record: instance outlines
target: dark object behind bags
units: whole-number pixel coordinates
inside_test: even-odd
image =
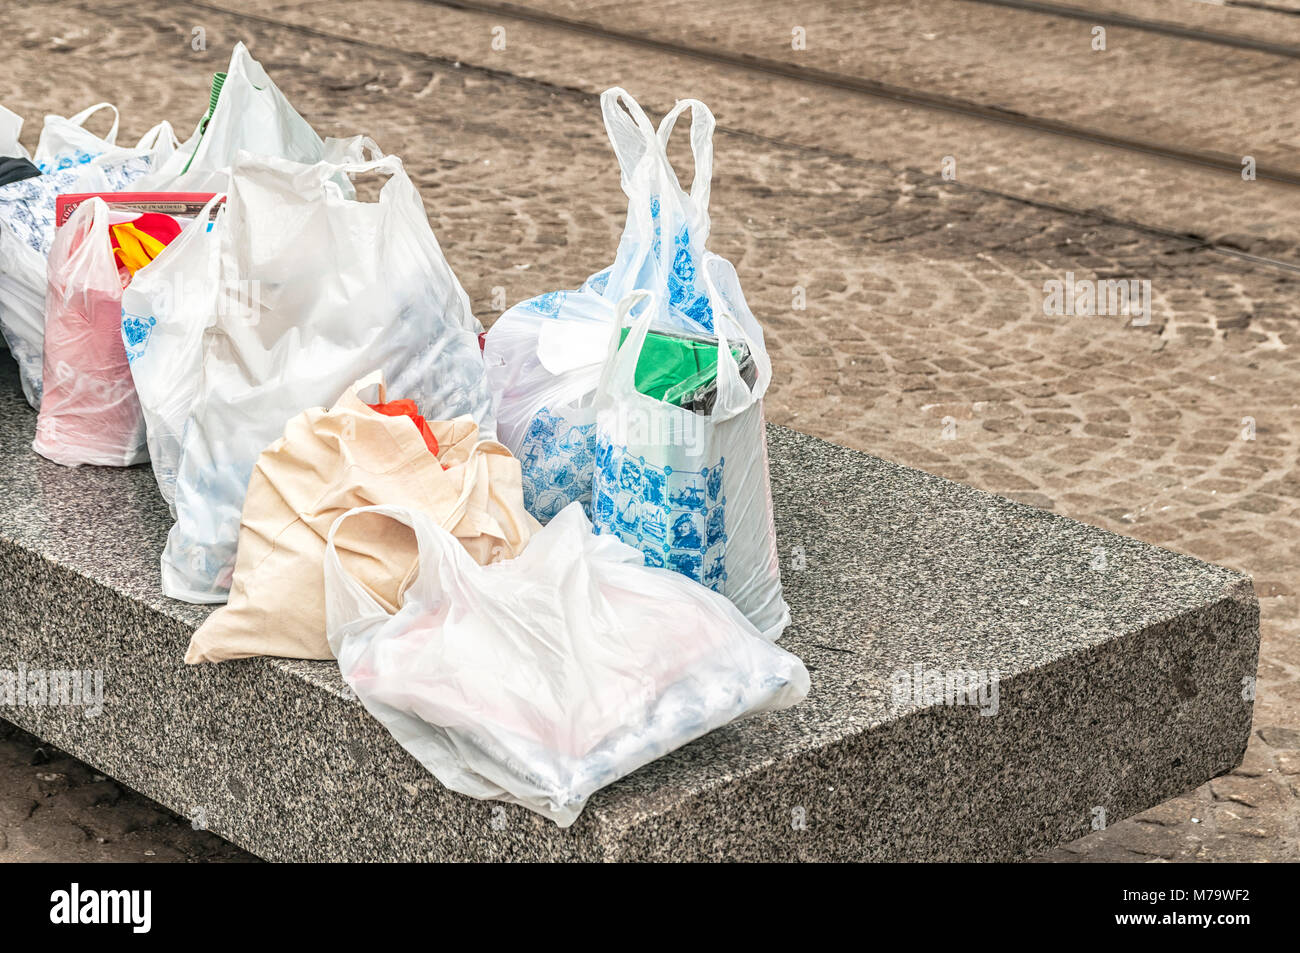
[[[38,176],[42,172],[29,160],[22,157],[0,157],[0,186],[21,181]]]

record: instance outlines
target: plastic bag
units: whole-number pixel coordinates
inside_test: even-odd
[[[134,147],[118,146],[116,140],[121,115],[114,105],[106,102],[91,106],[71,117],[46,116],[33,160],[42,171],[48,173],[89,164],[107,165],[138,157],[148,158],[152,169],[162,165],[174,152],[178,144],[170,123],[160,122],[146,133]],[[113,122],[107,137],[98,137],[85,128],[85,123],[101,109],[113,110]]]
[[[210,106],[191,137],[172,156],[138,184],[142,190],[224,192],[230,169],[241,149],[255,155],[278,157],[310,164],[326,158],[324,141],[298,113],[241,41],[235,44],[226,73],[216,75]]]
[[[551,292],[513,306],[496,321],[485,337],[484,356],[497,405],[500,439],[522,460],[526,505],[542,523],[576,500],[589,510],[595,442],[595,413],[591,406],[615,317],[615,305],[634,290],[645,289],[657,292],[654,318],[657,329],[710,333],[713,325],[712,307],[698,272],[709,230],[708,204],[712,171],[714,117],[704,104],[696,100],[681,100],[655,129],[634,99],[620,87],[604,92],[600,101],[606,129],[620,166],[622,186],[629,199],[627,220],[613,265],[590,277],[579,290]],[[691,110],[691,144],[696,170],[689,195],[682,189],[668,159],[666,147],[679,115]]]
[[[170,596],[192,602],[223,602],[230,585],[244,494],[259,454],[282,434],[288,420],[308,407],[329,405],[353,382],[373,369],[383,369],[391,390],[416,401],[425,414],[439,420],[470,414],[487,440],[496,434],[477,336],[480,327],[432,232],[420,196],[396,156],[359,163],[306,165],[241,153],[232,170],[227,201],[213,233],[220,236],[214,308],[204,321],[199,370],[190,381],[194,358],[183,355],[170,367],[151,366],[168,380],[159,387],[198,388],[182,428],[174,497],[176,519],[162,557],[163,590]],[[346,199],[333,180],[337,175],[387,174],[376,203]],[[171,247],[137,274],[137,283],[167,260]],[[137,380],[147,371],[141,356],[130,364]]]
[[[592,521],[597,532],[613,534],[642,551],[648,564],[673,569],[728,597],[767,639],[776,640],[791,618],[783,597],[769,483],[762,396],[771,378],[771,367],[757,323],[747,308],[730,264],[720,257],[706,254],[701,266],[715,310],[714,330],[717,337],[717,394],[711,413],[702,414],[646,396],[635,387],[635,373],[654,311],[652,295],[634,292],[620,306],[620,321],[641,299],[649,302],[603,370],[594,404],[597,418]],[[752,389],[743,379],[728,336],[743,340],[754,360],[757,376]],[[715,273],[721,278],[721,290],[712,280]]]
[[[0,156],[11,157],[30,158],[30,154],[20,141],[21,130],[24,123],[22,117],[0,105]]]
[[[70,118],[47,116],[35,158],[38,164],[51,170],[40,176],[0,186],[0,329],[18,365],[24,394],[33,408],[40,407],[47,256],[55,233],[56,196],[69,192],[104,192],[124,190],[165,159],[176,146],[170,125],[164,122],[151,129],[133,149],[115,146],[117,121],[106,140],[87,132],[82,124],[100,108],[116,108],[101,103]]]
[[[146,460],[144,425],[121,340],[120,329],[122,283],[109,238],[109,208],[103,200],[95,197],[84,203],[58,231],[50,253],[44,348],[44,393],[32,449],[51,460],[66,466],[84,465],[127,466]]]
[[[472,797],[517,802],[567,827],[574,822],[594,792],[682,745],[742,716],[791,706],[807,696],[809,676],[800,659],[764,641],[728,601],[672,573],[645,567],[639,552],[608,536],[594,536],[580,506],[573,505],[537,533],[519,558],[484,567],[475,563],[454,538],[425,514],[394,506],[361,507],[338,518],[330,532],[324,571],[329,641],[346,681],[398,742],[449,788]],[[420,564],[396,614],[390,614],[342,567],[333,540],[347,520],[380,513],[415,529]]]
[[[237,283],[223,290],[220,275],[221,236],[224,225],[224,207],[212,218],[211,211],[223,201],[221,195],[155,259],[137,273],[123,296],[123,334],[147,425],[150,459],[161,494],[175,515],[175,486],[182,433],[198,391],[202,355],[201,340],[215,313],[241,292]],[[342,165],[364,162],[364,155],[383,156],[372,140],[359,136],[346,139],[326,139],[327,161]],[[349,179],[341,172],[330,179],[347,199],[355,194]],[[223,192],[229,185],[229,171],[221,175]]]
[[[423,426],[404,413],[394,417],[366,403],[363,394],[376,387],[381,408],[386,395],[381,373],[353,383],[330,409],[312,408],[290,420],[281,437],[259,456],[243,506],[238,550],[229,603],[217,609],[194,634],[186,655],[186,663],[213,662],[256,655],[324,659],[333,658],[325,634],[325,600],[322,571],[326,535],[339,515],[353,508],[373,503],[400,504],[431,515],[454,535],[475,561],[483,564],[516,557],[540,527],[523,509],[518,463],[497,441],[481,441],[476,424],[467,417],[446,421],[426,421],[411,407]],[[384,517],[361,517],[348,523],[335,541],[349,568],[384,607],[394,612],[417,560],[414,537],[408,529]]]
[[[149,457],[161,494],[175,513],[173,504],[182,433],[198,391],[202,357],[202,338],[219,305],[219,293],[222,215],[219,195],[151,262],[137,272],[122,297],[121,334],[146,425]]]

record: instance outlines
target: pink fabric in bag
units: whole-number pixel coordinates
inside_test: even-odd
[[[121,299],[123,286],[109,237],[109,208],[101,198],[86,201],[56,233],[48,259],[43,368],[45,387],[32,449],[43,456],[65,466],[81,465],[126,466],[147,461],[146,433],[121,334]]]

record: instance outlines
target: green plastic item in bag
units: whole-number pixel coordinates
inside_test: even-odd
[[[208,107],[198,126],[200,142],[215,111],[221,90],[228,75],[226,72],[216,72],[213,76]],[[197,151],[197,144],[195,152],[191,154],[182,173],[187,172]]]
[[[651,331],[647,335],[635,370],[635,384],[637,391],[651,398],[682,406],[695,394],[716,380],[718,339],[694,335]],[[738,363],[744,363],[748,356],[747,348],[742,344],[732,345],[732,353]],[[629,328],[623,328],[620,333],[620,346],[626,338]]]

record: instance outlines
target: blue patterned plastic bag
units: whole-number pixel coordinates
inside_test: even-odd
[[[601,103],[606,129],[620,166],[622,186],[629,200],[626,224],[612,265],[593,275],[578,290],[549,292],[516,305],[502,315],[485,337],[485,360],[497,404],[499,437],[522,462],[527,508],[543,524],[570,502],[581,502],[589,515],[596,418],[592,405],[618,302],[635,289],[656,291],[655,320],[657,328],[708,334],[713,328],[713,308],[699,269],[709,231],[708,202],[712,169],[714,117],[701,101],[683,100],[655,128],[637,103],[620,87],[605,91]],[[690,192],[684,192],[668,160],[666,146],[679,115],[688,110],[692,112],[691,141],[696,170]]]
[[[592,519],[596,532],[613,534],[642,552],[647,565],[672,569],[729,598],[767,639],[776,640],[791,617],[782,595],[769,483],[762,400],[772,375],[760,328],[745,304],[730,264],[709,254],[701,264],[716,310],[715,331],[719,339],[717,399],[707,415],[645,396],[635,388],[636,367],[654,314],[653,296],[634,292],[620,306],[620,322],[640,302],[646,302],[627,337],[604,365],[594,404],[596,416]],[[755,360],[756,380],[752,389],[744,380],[728,340],[744,340]]]

